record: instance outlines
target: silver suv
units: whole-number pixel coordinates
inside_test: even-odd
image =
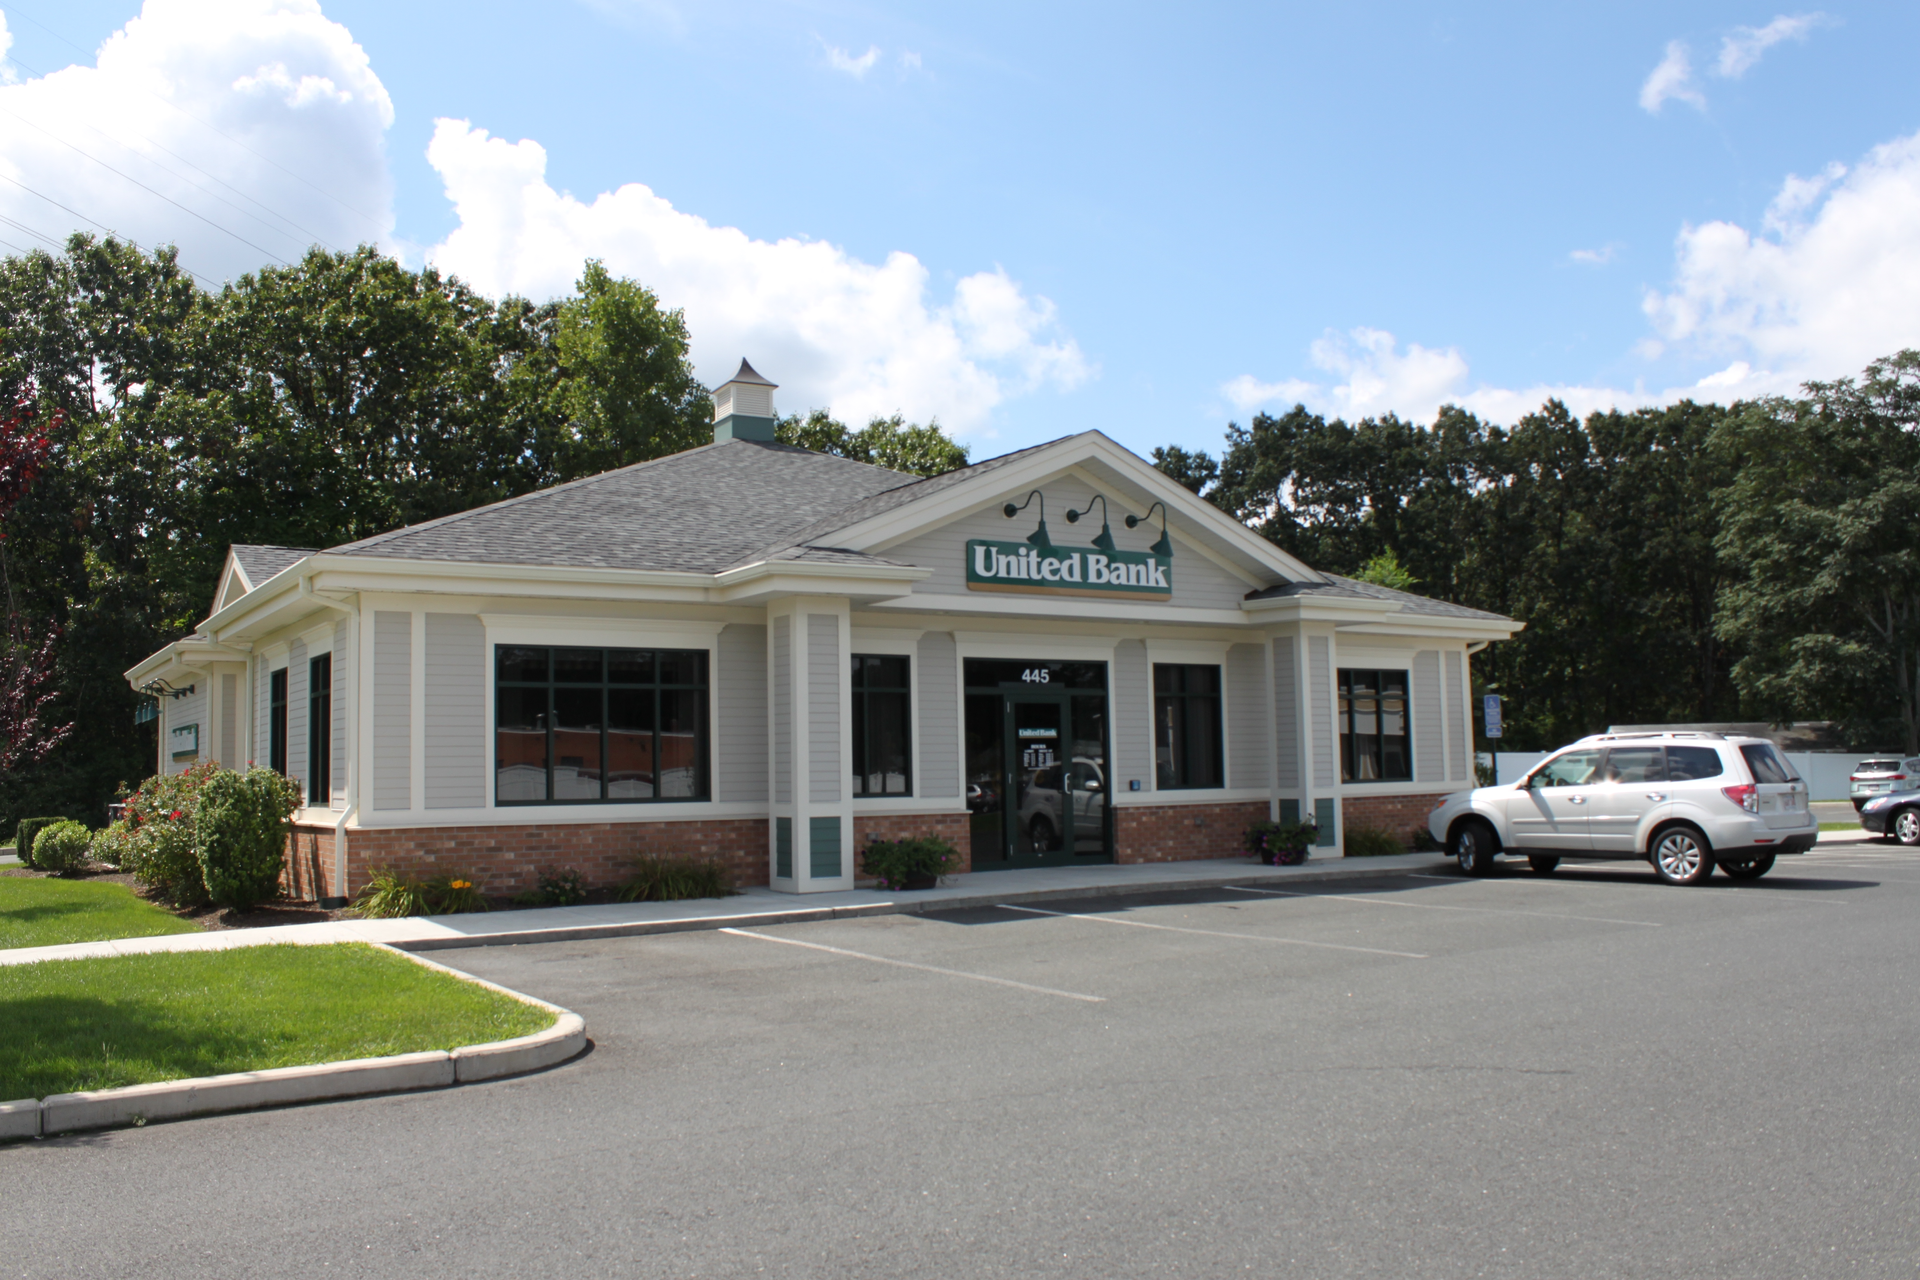
[[[1849,776],[1850,797],[1857,812],[1863,809],[1866,803],[1877,796],[1915,789],[1920,785],[1920,758],[1902,758],[1890,756],[1870,758],[1860,761]]]
[[[1646,859],[1663,881],[1690,885],[1708,880],[1716,865],[1738,879],[1765,875],[1779,854],[1804,853],[1818,841],[1818,823],[1810,809],[1807,786],[1769,740],[1708,733],[1668,732],[1593,735],[1549,756],[1516,785],[1488,787],[1449,796],[1429,815],[1429,830],[1468,875],[1486,875],[1501,855],[1525,856],[1536,873],[1551,874],[1563,859]]]

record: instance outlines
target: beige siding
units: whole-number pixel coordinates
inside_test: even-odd
[[[1339,782],[1332,705],[1332,678],[1329,637],[1313,636],[1308,638],[1308,695],[1310,700],[1307,719],[1311,729],[1311,749],[1313,784],[1316,788],[1331,788]]]
[[[299,783],[302,803],[307,804],[308,763],[308,715],[309,655],[305,641],[295,641],[290,648],[288,665],[287,720],[287,755],[288,775]]]
[[[1467,744],[1471,737],[1469,723],[1466,717],[1462,652],[1448,651],[1445,656],[1446,679],[1445,688],[1447,711],[1447,742],[1448,778],[1455,780],[1467,780],[1470,776],[1467,758]]]
[[[1432,649],[1416,652],[1412,673],[1413,686],[1411,708],[1414,754],[1414,779],[1420,782],[1441,781],[1446,775],[1444,755],[1446,736],[1442,715],[1443,695],[1440,672],[1440,653]]]
[[[425,803],[428,808],[482,807],[487,799],[486,769],[488,727],[485,722],[487,664],[483,623],[474,615],[431,613],[425,614]]]
[[[715,797],[718,801],[764,802],[768,796],[767,634],[766,626],[729,623],[719,634],[716,657],[718,692],[714,753]]]
[[[1275,638],[1273,645],[1275,738],[1276,748],[1276,783],[1281,789],[1294,789],[1301,785],[1301,764],[1296,641],[1291,635]]]
[[[1226,665],[1226,708],[1230,756],[1228,785],[1234,788],[1263,789],[1269,786],[1267,673],[1263,645],[1237,644],[1229,647]]]
[[[838,803],[846,782],[841,775],[841,681],[845,674],[845,661],[839,647],[839,618],[833,615],[808,614],[808,666],[809,800],[818,803]]]
[[[373,614],[374,638],[373,758],[372,807],[377,810],[405,810],[411,806],[412,714],[411,679],[412,613],[401,611],[380,611]]]
[[[962,795],[961,779],[958,677],[955,639],[950,632],[928,632],[921,636],[916,657],[919,701],[919,738],[915,793],[928,798],[953,798]]]
[[[353,683],[353,657],[348,640],[349,626],[345,619],[336,623],[332,640],[330,732],[331,736],[330,769],[329,779],[331,805],[336,808],[343,807],[346,801],[347,785],[351,765],[347,733],[347,711],[349,691]]]
[[[239,756],[240,694],[240,679],[235,673],[220,674],[220,726],[218,760],[227,769],[244,769],[245,763]]]

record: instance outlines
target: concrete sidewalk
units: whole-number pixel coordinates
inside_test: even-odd
[[[980,872],[946,877],[939,889],[892,894],[871,890],[794,895],[756,887],[731,898],[521,910],[446,916],[343,921],[206,932],[0,950],[0,965],[72,958],[223,949],[280,943],[312,945],[356,941],[376,942],[411,951],[611,937],[864,916],[949,910],[995,904],[1189,889],[1390,875],[1449,866],[1441,853],[1416,853],[1367,859],[1317,858],[1297,867],[1267,867],[1239,858],[1197,861]]]

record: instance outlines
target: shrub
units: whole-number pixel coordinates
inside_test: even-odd
[[[126,869],[129,855],[129,836],[124,822],[116,821],[94,833],[88,855],[95,861],[116,869]]]
[[[40,831],[34,843],[35,867],[54,874],[67,874],[82,869],[87,861],[91,835],[84,825],[76,821],[62,819]]]
[[[38,834],[44,829],[65,820],[61,817],[23,818],[18,824],[16,830],[15,852],[24,867],[37,867],[32,851]]]
[[[1406,853],[1408,848],[1398,835],[1382,828],[1362,825],[1350,825],[1345,830],[1343,842],[1345,857],[1364,857],[1397,855]]]
[[[650,855],[640,855],[632,860],[633,874],[616,892],[616,898],[624,902],[677,900],[731,896],[735,893],[728,870],[720,863],[707,859]]]
[[[1245,835],[1245,850],[1264,865],[1299,865],[1307,861],[1319,834],[1316,824],[1311,821],[1278,822],[1263,820],[1250,825]]]
[[[193,766],[176,775],[149,777],[126,802],[124,852],[120,865],[167,900],[179,905],[198,905],[207,901],[208,893],[197,850],[196,831],[201,794],[208,782],[221,770],[210,762]]]
[[[374,869],[368,882],[354,898],[351,909],[355,914],[364,918],[397,918],[433,914],[428,888],[425,882],[388,869]]]
[[[516,896],[515,903],[528,906],[571,906],[584,902],[589,894],[582,875],[576,869],[568,868],[563,870],[542,872],[535,888]]]
[[[462,872],[452,872],[431,878],[426,883],[427,896],[435,914],[455,914],[487,911],[490,907],[472,875]]]
[[[959,854],[952,844],[937,837],[912,837],[895,841],[872,841],[861,854],[864,873],[879,880],[882,888],[891,891],[904,888],[910,880],[939,877],[951,873],[959,863]]]
[[[209,779],[200,792],[195,847],[208,897],[219,906],[245,911],[278,896],[292,815],[301,803],[298,783],[269,769],[255,767],[244,773],[223,770]]]

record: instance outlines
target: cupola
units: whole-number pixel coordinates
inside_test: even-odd
[[[712,395],[714,406],[713,437],[715,444],[734,439],[774,442],[776,418],[773,403],[773,392],[777,385],[764,378],[743,357],[738,371],[730,380],[716,388]]]

